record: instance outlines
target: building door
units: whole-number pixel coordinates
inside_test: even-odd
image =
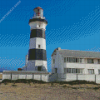
[[[57,73],[57,68],[55,68],[55,73]]]
[[[41,71],[42,69],[42,67],[40,66],[38,66],[38,71]]]

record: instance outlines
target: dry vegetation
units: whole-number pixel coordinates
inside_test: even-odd
[[[12,83],[4,81],[4,82],[0,84],[0,100],[100,100],[100,85],[98,84],[85,84],[69,83],[71,84],[67,83],[44,83],[40,82],[38,83],[29,81],[23,82],[25,83],[20,83],[12,82]],[[19,82],[21,82],[20,80]]]
[[[2,79],[2,74],[0,74],[0,79]]]

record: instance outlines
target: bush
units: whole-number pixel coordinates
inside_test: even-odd
[[[66,85],[61,86],[64,88],[66,88]]]
[[[11,82],[11,80],[7,79],[6,79],[2,81],[2,83],[9,82]]]
[[[57,82],[62,85],[63,84],[68,84],[72,85],[81,84],[96,84],[98,83],[87,81],[84,80],[80,81],[82,80],[78,80],[76,81],[72,81],[64,82],[66,81],[62,82],[63,81]]]
[[[12,84],[13,87],[16,87],[18,85]]]
[[[6,85],[9,83],[5,82],[3,83]]]
[[[24,79],[12,80],[6,79],[1,82],[4,83],[4,82],[11,83],[15,83],[13,82],[18,83],[32,83],[30,82],[37,83],[42,83],[40,84],[47,83],[42,81],[30,79]]]
[[[51,82],[51,86],[55,85],[53,83],[55,82]]]

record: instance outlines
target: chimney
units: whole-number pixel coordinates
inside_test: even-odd
[[[59,48],[58,46],[57,50],[61,50],[60,46]]]

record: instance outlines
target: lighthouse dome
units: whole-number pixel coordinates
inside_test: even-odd
[[[42,18],[43,16],[43,9],[40,7],[35,7],[37,8],[33,9],[34,13],[34,17],[36,17],[39,18],[37,17]]]
[[[40,7],[36,7],[35,9],[34,7],[34,11],[36,9],[40,9],[44,10]]]

